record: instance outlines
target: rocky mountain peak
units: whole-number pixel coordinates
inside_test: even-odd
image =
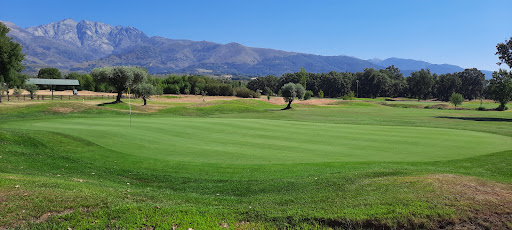
[[[66,43],[73,46],[79,47],[83,50],[99,58],[111,54],[117,50],[121,50],[129,46],[140,43],[148,37],[142,32],[132,27],[114,26],[99,22],[84,20],[77,22],[70,18],[61,21],[28,28],[25,30],[33,35],[55,40]]]
[[[48,38],[67,42],[80,47],[80,42],[77,35],[76,31],[76,27],[78,23],[74,20],[70,18],[61,21],[47,24],[28,28],[26,30],[36,36],[40,36]]]

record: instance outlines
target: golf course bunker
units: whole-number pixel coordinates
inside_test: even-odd
[[[359,125],[335,124],[257,119],[191,118],[163,118],[139,117],[133,119],[131,128],[127,118],[67,119],[25,121],[21,123],[12,123],[14,127],[53,131],[80,137],[110,149],[129,154],[165,160],[212,163],[243,164],[254,164],[373,161],[433,161],[457,159],[492,153],[512,149],[512,138],[486,133],[460,130],[414,127]]]

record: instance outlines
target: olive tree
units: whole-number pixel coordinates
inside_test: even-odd
[[[39,90],[39,87],[37,85],[33,84],[25,84],[24,87],[24,89],[30,93],[31,100],[32,99],[34,99],[34,97],[36,94],[37,90]]]
[[[281,92],[284,99],[288,103],[287,107],[286,107],[281,110],[284,110],[291,109],[291,104],[295,98],[302,99],[303,99],[306,91],[302,84],[298,83],[297,84],[293,83],[287,83],[281,88]]]
[[[160,94],[154,86],[148,83],[141,83],[133,88],[133,93],[134,93],[136,97],[140,97],[143,99],[144,103],[144,105],[147,105],[147,99],[153,95]]]
[[[129,88],[133,88],[137,85],[143,82],[147,78],[148,74],[147,70],[140,67],[116,66],[117,67],[112,67],[96,68],[91,71],[91,75],[95,80],[96,82],[105,83],[113,87],[117,93],[117,97],[115,103],[120,103],[121,99],[122,93]]]

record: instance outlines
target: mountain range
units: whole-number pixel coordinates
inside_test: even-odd
[[[72,19],[66,19],[61,21],[43,25],[26,28],[22,28],[10,22],[0,21],[10,28],[9,36],[22,45],[27,73],[36,73],[42,67],[55,67],[64,72],[74,71],[79,72],[88,72],[94,68],[107,66],[130,65],[142,66],[153,74],[163,74],[176,73],[187,74],[263,76],[272,74],[278,76],[284,73],[297,72],[302,66],[309,72],[357,72],[369,68],[381,69],[391,65],[397,67],[407,76],[413,71],[429,68],[431,72],[440,74],[458,72],[464,69],[458,66],[445,64],[432,64],[427,62],[409,59],[389,58],[384,60],[376,59],[364,60],[347,56],[324,56],[262,48],[247,47],[234,42],[226,44],[221,44],[212,42],[172,39],[156,36],[150,37],[141,31],[132,27],[114,26],[99,22],[93,22],[85,20],[78,22]],[[483,71],[489,78],[491,71]]]

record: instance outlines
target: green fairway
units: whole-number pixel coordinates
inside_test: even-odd
[[[166,160],[213,163],[257,164],[278,163],[346,162],[357,161],[433,161],[458,159],[512,149],[512,139],[504,136],[464,130],[413,127],[335,124],[257,119],[201,118],[155,118],[142,117],[133,120],[131,128],[127,118],[60,119],[29,121],[14,124],[14,127],[53,131],[74,135],[113,150],[129,154]]]
[[[153,101],[147,106],[141,106],[141,100],[132,101],[132,126],[130,126],[127,104],[99,104],[107,101],[84,103],[57,101],[6,103],[0,105],[0,228],[41,229],[341,229],[463,229],[470,225],[480,229],[512,229],[512,112],[441,109],[426,109],[422,102],[410,101],[411,107],[392,107],[376,101],[336,101],[330,106],[296,105],[291,110],[281,111],[282,106],[251,99],[191,103],[180,101]]]

